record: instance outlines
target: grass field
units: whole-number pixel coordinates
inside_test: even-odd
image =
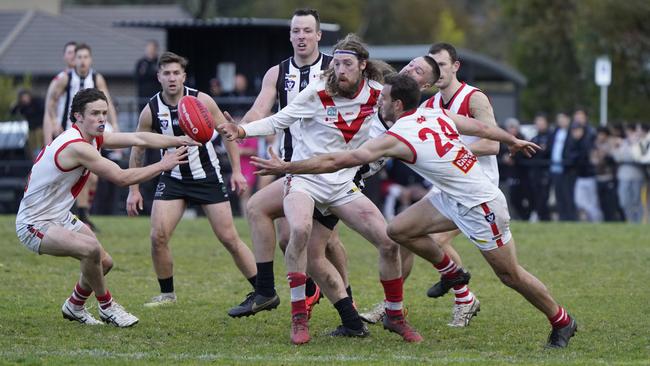
[[[429,265],[419,259],[404,290],[410,320],[426,339],[420,345],[404,344],[399,337],[376,326],[370,326],[371,337],[364,339],[332,339],[325,335],[340,323],[336,312],[327,300],[318,305],[310,324],[312,340],[308,345],[298,347],[290,345],[288,292],[283,263],[280,256],[276,257],[276,282],[283,302],[277,310],[234,321],[226,315],[227,309],[240,301],[250,288],[235,268],[229,256],[213,236],[205,219],[186,220],[180,224],[172,240],[175,263],[175,280],[179,303],[166,308],[148,309],[141,305],[158,291],[149,253],[147,218],[99,217],[95,219],[101,229],[100,240],[112,255],[117,264],[108,277],[109,288],[119,302],[141,319],[134,328],[88,327],[63,320],[59,307],[70,293],[79,273],[76,260],[33,255],[19,244],[15,236],[13,216],[0,217],[0,364],[242,364],[246,363],[267,364],[463,364],[489,365],[508,364],[609,364],[632,365],[650,364],[650,231],[648,226],[569,224],[538,224],[514,223],[513,232],[517,239],[520,262],[547,284],[554,295],[579,321],[579,332],[568,349],[550,351],[542,349],[549,331],[547,320],[514,292],[501,285],[475,248],[466,240],[457,238],[457,247],[472,275],[472,289],[481,300],[482,310],[468,329],[450,329],[446,325],[450,317],[451,296],[436,300],[426,298],[425,291],[437,277]],[[357,304],[362,308],[369,307],[383,297],[377,274],[375,250],[355,234],[343,229],[342,235],[350,258],[350,275]],[[250,242],[246,223],[237,221],[239,231],[246,242]],[[97,313],[93,300],[91,312]]]

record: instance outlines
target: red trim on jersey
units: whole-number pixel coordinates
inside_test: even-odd
[[[365,84],[365,79],[366,78],[362,79],[358,89],[355,93],[350,99],[353,99],[357,97],[361,92]]]
[[[396,138],[409,147],[413,154],[413,159],[410,161],[402,159],[399,159],[411,164],[415,164],[415,163],[417,159],[417,153],[415,149],[410,142],[403,137],[391,131],[387,131],[386,134],[390,135]]]
[[[497,218],[494,217],[492,221],[488,221],[490,225],[493,235],[498,238],[496,241],[497,247],[499,247],[503,246],[502,236],[501,235],[495,222],[493,221]],[[487,221],[487,216],[491,214],[492,215],[494,215],[486,203],[482,203],[481,206],[485,214]]]
[[[445,116],[449,117],[449,115],[445,112],[448,110],[444,109],[441,109],[442,112]]]
[[[71,189],[71,193],[74,198],[76,198],[81,191],[88,180],[90,175],[90,173],[87,169],[82,176],[79,179],[72,187]]]
[[[55,153],[54,157],[54,161],[57,168],[63,172],[69,172],[80,167],[82,165],[79,165],[70,169],[65,169],[60,166],[58,162],[58,156],[61,151],[67,146],[72,143],[79,142],[87,142],[81,138],[77,139],[74,139],[66,142],[61,146],[59,148]]]
[[[444,103],[442,95],[442,93],[441,92],[440,104],[440,108],[443,109],[444,109],[444,104],[451,105],[460,92],[464,87],[467,84],[464,82],[462,82],[461,85],[451,98],[449,102],[445,103]]]
[[[480,90],[476,89],[473,89],[473,90],[469,92],[466,96],[459,109],[458,114],[473,118],[475,117],[471,114],[470,107],[470,102],[471,96],[476,92]]]
[[[319,92],[318,90],[318,95],[324,108],[336,106],[331,96],[324,90],[320,90]]]
[[[435,95],[431,97],[425,102],[425,107],[428,108],[433,109],[434,107],[434,105],[433,104],[435,99]]]
[[[337,120],[334,124],[342,133],[346,143],[348,143],[356,134],[360,129],[363,123],[367,117],[375,113],[374,109],[381,91],[371,87],[369,91],[370,93],[368,100],[360,106],[359,112],[355,118],[349,124],[338,111],[337,114]],[[322,104],[326,109],[329,107],[336,107],[333,98],[324,90],[320,90],[318,94]]]
[[[415,109],[408,110],[404,112],[403,113],[398,119],[399,120],[405,117],[412,115],[416,112],[417,108],[413,108]]]

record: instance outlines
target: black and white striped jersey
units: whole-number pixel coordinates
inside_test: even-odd
[[[59,121],[63,130],[69,129],[72,125],[69,114],[72,101],[75,95],[81,90],[96,87],[96,81],[97,73],[91,68],[85,77],[81,77],[74,69],[67,70],[68,80],[65,90],[64,96],[60,96],[56,114],[59,116]]]
[[[162,174],[168,176],[186,181],[210,178],[216,178],[222,183],[219,163],[216,152],[211,142],[198,147],[192,146],[188,147],[188,157],[189,163],[177,166],[170,171],[166,171]],[[163,100],[161,92],[158,92],[148,103],[152,116],[152,130],[158,133],[171,136],[180,136],[185,135],[178,122],[178,107],[169,105]],[[197,96],[199,92],[195,89],[184,87],[184,95],[188,95]],[[165,149],[170,153],[174,153],[175,147]],[[163,153],[163,149],[161,149],[161,156]]]
[[[316,61],[310,65],[299,67],[296,65],[293,57],[288,58],[280,63],[276,87],[279,105],[279,109],[283,108],[291,102],[295,96],[312,82],[319,79],[324,70],[328,68],[333,56],[320,53]],[[283,130],[284,134],[278,134],[279,146],[279,152],[285,161],[290,161],[293,153],[293,148],[300,135],[299,123],[295,123],[288,128]]]

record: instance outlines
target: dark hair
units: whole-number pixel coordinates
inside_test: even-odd
[[[79,91],[74,97],[71,105],[70,112],[70,120],[73,122],[77,122],[76,118],[74,114],[78,112],[83,115],[86,105],[90,103],[94,102],[98,100],[103,100],[108,103],[107,97],[103,92],[98,89],[94,88],[89,88]]]
[[[426,54],[423,58],[432,69],[432,74],[433,79],[431,82],[433,85],[440,77],[440,70],[438,65],[436,61],[431,57],[427,55]]]
[[[74,47],[76,51],[77,45],[78,44],[74,41],[69,41],[64,45],[63,50],[64,54],[66,50],[69,46],[74,46]]]
[[[76,45],[75,52],[76,53],[81,50],[85,50],[84,49],[88,50],[88,51],[91,55],[92,53],[91,47],[88,44],[84,43],[80,43]]]
[[[186,58],[176,54],[172,52],[166,51],[159,58],[158,63],[158,67],[159,69],[164,65],[172,63],[179,63],[182,69],[185,70],[189,61]]]
[[[390,95],[393,100],[398,100],[402,101],[404,111],[405,110],[409,110],[417,108],[419,104],[421,96],[419,88],[415,80],[407,75],[397,73],[393,73],[385,77],[384,85],[391,85],[391,90]]]
[[[447,51],[450,56],[452,63],[458,61],[457,51],[456,50],[454,46],[448,43],[440,42],[442,43],[436,43],[431,46],[429,50],[429,54],[433,54],[432,55],[444,50]]]
[[[320,29],[320,18],[318,10],[311,8],[300,8],[295,10],[292,17],[299,16],[312,16],[315,18],[316,24],[316,30],[319,31]]]

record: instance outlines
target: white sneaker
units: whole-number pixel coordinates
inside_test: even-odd
[[[76,321],[83,324],[90,325],[99,325],[103,324],[92,316],[85,307],[80,310],[76,310],[73,304],[69,303],[68,298],[64,303],[61,310],[64,318],[72,321]]]
[[[372,309],[366,312],[359,314],[360,318],[367,323],[374,324],[382,321],[385,316],[385,306],[384,302],[379,302],[381,303],[376,304]]]
[[[129,327],[138,323],[139,319],[130,313],[126,312],[124,308],[113,300],[112,305],[106,309],[102,309],[100,305],[99,310],[100,319],[106,323],[111,324],[117,327]]]
[[[163,305],[175,304],[177,299],[175,293],[162,293],[159,295],[155,296],[148,302],[143,305],[146,307],[155,307]]]
[[[454,327],[464,327],[468,326],[472,317],[476,316],[480,309],[480,303],[478,298],[474,297],[473,301],[469,303],[465,304],[454,304],[453,311],[453,316],[451,321],[447,326]]]

